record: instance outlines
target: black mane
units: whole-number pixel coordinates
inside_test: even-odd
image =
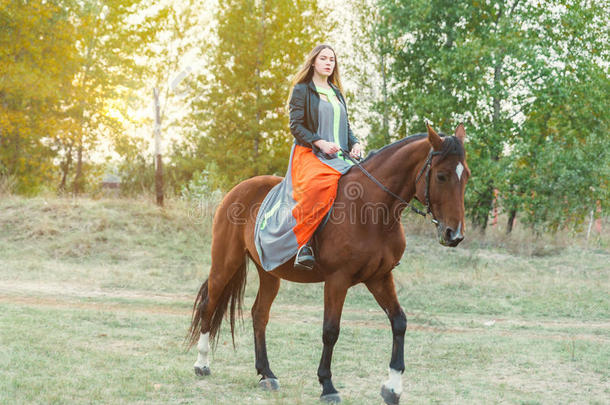
[[[441,161],[446,157],[450,155],[457,155],[460,159],[464,159],[465,155],[464,147],[457,137],[453,136],[449,136],[441,135],[444,141],[443,144],[443,149],[441,150],[440,159]]]
[[[441,149],[440,160],[441,160],[450,155],[458,155],[462,160],[465,155],[462,143],[454,136],[447,136],[442,133],[438,134],[444,139],[442,151]],[[380,149],[372,150],[361,163],[363,163],[388,150],[425,138],[429,135],[425,133],[419,133],[417,134],[411,135],[384,146]]]
[[[384,146],[378,149],[370,151],[365,158],[361,163],[363,163],[369,160],[375,156],[387,150],[392,149],[395,147],[402,146],[403,144],[407,144],[427,137],[427,134],[423,133],[419,133],[417,134],[411,135]]]

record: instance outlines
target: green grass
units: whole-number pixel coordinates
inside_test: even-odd
[[[225,324],[211,361],[212,375],[201,380],[192,373],[196,350],[186,352],[183,343],[190,320],[190,306],[209,269],[210,215],[176,201],[163,210],[141,200],[31,199],[8,197],[0,202],[0,403],[206,403],[315,404],[320,393],[316,372],[321,352],[322,284],[304,285],[284,282],[273,307],[267,335],[270,363],[283,388],[277,394],[259,391],[255,374],[252,329],[248,314],[258,288],[257,272],[249,271],[244,322],[237,334],[235,351]],[[589,246],[581,239],[574,242],[529,237],[523,233],[510,237],[493,234],[472,238],[455,250],[438,246],[428,229],[408,218],[407,249],[399,267],[394,272],[400,301],[408,315],[403,403],[508,403],[512,404],[609,403],[610,325],[609,271],[610,254],[603,239]],[[377,391],[386,377],[391,347],[391,333],[388,321],[366,289],[359,285],[349,291],[343,315],[341,333],[333,358],[333,379],[346,404],[382,403]]]

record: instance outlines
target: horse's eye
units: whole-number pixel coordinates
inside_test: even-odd
[[[447,181],[447,176],[443,173],[438,173],[436,177],[439,182],[443,182]]]

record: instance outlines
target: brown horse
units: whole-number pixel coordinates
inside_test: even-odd
[[[246,278],[246,264],[249,257],[256,265],[260,280],[259,290],[252,309],[255,345],[255,368],[261,376],[260,386],[265,389],[279,389],[278,380],[270,368],[266,351],[265,332],[271,306],[278,291],[281,279],[304,283],[324,282],[323,351],[317,374],[322,388],[321,399],[328,402],[341,402],[331,380],[331,360],[333,349],[339,335],[340,319],[347,290],[358,283],[364,283],[389,318],[393,335],[389,379],[382,386],[381,394],[387,404],[397,404],[402,390],[402,373],[404,369],[404,336],[408,322],[396,296],[392,270],[402,257],[406,243],[400,219],[406,203],[414,197],[425,204],[435,220],[441,244],[454,247],[463,239],[464,221],[464,189],[470,173],[466,163],[463,145],[465,130],[460,123],[452,137],[440,137],[429,125],[427,134],[414,135],[391,144],[368,156],[361,166],[388,189],[383,189],[356,166],[340,179],[332,217],[315,237],[316,265],[312,271],[294,270],[292,260],[267,273],[261,266],[254,240],[256,214],[265,196],[282,178],[274,176],[258,176],[239,183],[226,195],[215,213],[213,226],[212,261],[209,277],[202,285],[195,301],[190,332],[190,345],[197,343],[199,355],[194,367],[197,375],[210,375],[208,358],[209,340],[215,338],[230,302],[230,324],[233,337],[236,309],[240,313]]]

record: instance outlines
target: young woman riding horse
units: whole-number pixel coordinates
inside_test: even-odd
[[[338,181],[341,176],[352,164],[343,154],[342,149],[350,150],[351,157],[359,157],[362,152],[361,145],[353,134],[348,121],[346,104],[343,97],[338,64],[334,50],[328,45],[317,45],[312,51],[301,68],[292,81],[293,88],[289,97],[290,117],[290,127],[296,145],[291,156],[291,177],[294,184],[296,207],[292,210],[297,222],[293,229],[299,248],[295,261],[295,267],[305,270],[311,270],[315,262],[311,239],[318,226],[331,207],[335,199]]]
[[[295,269],[293,261],[289,260],[269,271],[264,268],[255,244],[255,232],[258,209],[268,193],[283,180],[275,176],[258,176],[238,184],[226,195],[215,213],[211,251],[212,261],[209,276],[200,289],[194,304],[190,335],[191,344],[197,343],[198,357],[194,367],[197,375],[210,375],[208,352],[210,340],[217,338],[221,323],[228,309],[232,336],[234,332],[235,312],[241,308],[246,279],[246,262],[252,259],[257,269],[260,281],[258,293],[252,309],[255,345],[255,368],[261,376],[260,386],[265,389],[279,389],[279,381],[270,368],[266,350],[265,332],[271,306],[280,286],[280,280],[308,283],[324,282],[324,318],[322,328],[323,349],[318,371],[318,378],[322,388],[321,400],[339,403],[340,397],[332,383],[331,364],[332,352],[339,335],[340,318],[347,291],[353,285],[364,283],[389,318],[393,334],[389,378],[382,386],[381,394],[387,404],[397,404],[402,391],[402,374],[404,370],[404,336],[407,324],[406,316],[397,300],[392,271],[403,255],[406,243],[400,215],[414,197],[425,205],[436,226],[440,243],[446,246],[456,246],[463,239],[464,223],[464,190],[470,172],[467,166],[463,146],[465,131],[461,124],[456,128],[454,136],[441,137],[428,125],[426,134],[413,135],[384,147],[339,178],[332,218],[317,234],[315,264],[310,272]],[[328,147],[324,153],[336,152],[335,147],[322,142],[320,148]],[[354,155],[359,150],[352,148]]]

